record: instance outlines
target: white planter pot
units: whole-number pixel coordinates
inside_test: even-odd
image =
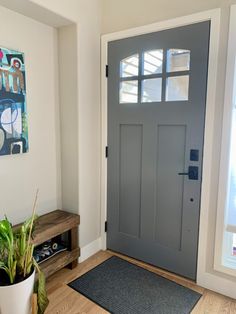
[[[30,314],[31,312],[31,298],[33,293],[35,274],[35,270],[30,277],[29,277],[25,280],[19,283],[13,285],[7,286],[0,286],[0,314]]]

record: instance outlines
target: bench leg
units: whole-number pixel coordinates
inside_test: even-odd
[[[73,250],[77,248],[78,248],[78,227],[74,227],[76,228],[72,228],[69,232],[70,249]],[[77,259],[75,260],[68,265],[70,269],[74,269],[78,264],[78,260]]]

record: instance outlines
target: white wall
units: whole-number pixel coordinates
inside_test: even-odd
[[[102,0],[103,8],[102,29],[102,33],[108,33],[135,27],[173,18],[207,10],[220,7],[225,11],[229,11],[229,7],[230,3],[234,3],[236,2],[233,0],[176,0],[172,1],[160,0],[120,0],[119,1],[113,0]]]
[[[101,0],[20,0],[0,0],[0,4],[20,13],[56,27],[74,23],[77,30],[77,64],[75,61],[73,77],[77,76],[77,84],[73,86],[73,102],[77,100],[77,108],[73,107],[74,120],[78,123],[73,129],[77,128],[77,134],[73,138],[75,142],[74,152],[74,158],[70,159],[66,152],[67,143],[65,138],[68,133],[69,117],[61,119],[63,133],[60,140],[60,132],[58,120],[58,107],[59,99],[57,93],[57,86],[58,68],[57,56],[52,53],[50,67],[46,72],[47,78],[44,83],[51,87],[51,93],[56,92],[55,98],[57,110],[51,114],[51,120],[56,120],[52,126],[53,130],[40,139],[50,143],[51,153],[42,155],[37,151],[35,158],[41,162],[45,159],[51,167],[43,171],[39,170],[40,178],[34,172],[39,167],[33,167],[31,171],[27,165],[21,168],[24,173],[29,172],[29,187],[33,187],[32,181],[39,186],[43,185],[42,190],[50,198],[58,198],[58,207],[61,207],[60,174],[60,156],[62,156],[62,184],[63,190],[62,194],[64,209],[79,213],[81,217],[81,224],[79,230],[79,239],[82,255],[84,250],[86,257],[100,248],[100,149],[100,53]],[[47,35],[35,33],[32,38],[27,34],[33,32],[33,27],[29,26],[24,30],[23,26],[27,18],[22,18],[22,23],[15,23],[14,18],[9,18],[6,24],[0,22],[7,38],[12,39],[6,26],[10,25],[10,30],[17,30],[16,34],[21,31],[25,33],[21,36],[28,39],[27,43],[32,49],[32,58],[36,57],[40,50],[46,50],[50,53],[50,45],[47,41]],[[21,203],[14,201],[16,206],[12,207],[9,201],[9,183],[3,191],[6,195],[5,207],[12,208],[13,215],[21,211],[23,215],[17,215],[15,220],[20,220],[28,214],[22,193],[18,192]],[[50,199],[44,201],[44,195],[38,207],[47,211],[54,209],[57,204]],[[63,109],[61,113],[64,114],[66,91],[59,93],[62,99],[61,105]],[[36,128],[41,121],[38,114],[36,123],[30,116],[32,128]],[[34,93],[34,101],[37,102],[44,97],[48,97],[47,92],[39,97]],[[11,181],[20,180],[18,174],[13,171]],[[36,147],[38,138],[37,129],[35,138],[29,139]],[[40,62],[38,66],[37,76],[43,71],[43,66]],[[74,174],[71,182],[69,182],[68,172]],[[36,86],[39,82],[34,79],[30,84]],[[33,193],[28,189],[25,193],[27,197]],[[50,183],[56,187],[54,192],[49,187]],[[59,33],[59,38],[63,38],[63,28]],[[7,172],[10,166],[8,164],[3,168]],[[73,185],[74,190],[71,194],[70,189]],[[62,43],[63,53],[67,53],[64,48]],[[59,150],[61,139],[62,151]],[[44,100],[43,106],[49,103]],[[37,52],[38,43],[41,47]],[[52,29],[44,25],[45,29]],[[28,90],[32,91],[29,84]],[[12,167],[17,167],[15,162]],[[44,185],[39,183],[44,180]],[[53,72],[56,78],[52,78]],[[44,60],[41,53],[41,60]],[[75,88],[78,95],[75,95]],[[64,57],[59,54],[59,58]],[[53,165],[50,164],[53,159]]]
[[[0,6],[0,46],[14,49],[25,53],[27,98],[28,118],[29,140],[29,152],[25,154],[12,156],[0,156],[0,217],[6,214],[13,223],[20,222],[31,214],[31,210],[36,190],[38,187],[40,190],[38,208],[38,213],[43,213],[59,207],[61,202],[60,197],[60,161],[58,158],[58,105],[56,102],[56,84],[55,69],[54,65],[56,57],[56,51],[55,47],[56,33],[53,28],[39,23],[31,19],[4,8]]]
[[[78,80],[77,88],[78,90],[78,200],[79,206],[77,210],[81,217],[81,224],[79,230],[79,240],[82,251],[88,244],[97,243],[94,247],[92,251],[99,249],[100,225],[100,126],[100,43],[101,5],[100,0],[64,0],[60,1],[56,0],[30,0],[35,3],[70,20],[74,21],[77,25],[77,46],[78,62],[77,66]]]
[[[78,213],[78,132],[78,98],[77,87],[78,83],[77,72],[77,31],[76,24],[71,24],[71,25],[58,28],[58,58],[59,80],[59,92],[60,114],[61,156],[61,172],[62,208],[69,210],[74,213]]]

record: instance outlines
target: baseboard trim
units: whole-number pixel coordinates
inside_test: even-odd
[[[205,272],[205,273],[198,276],[197,280],[197,284],[200,286],[216,292],[234,299],[236,298],[235,283],[236,285],[235,281],[231,281],[227,279]]]
[[[79,263],[83,262],[84,261],[102,249],[102,241],[101,237],[99,238],[85,246],[81,248],[81,254],[79,258]]]

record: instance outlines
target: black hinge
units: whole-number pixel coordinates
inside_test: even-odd
[[[105,149],[105,157],[108,158],[108,146],[106,146]]]
[[[108,79],[108,65],[106,65],[105,70],[105,74]]]
[[[105,221],[105,232],[107,232],[107,221]]]

